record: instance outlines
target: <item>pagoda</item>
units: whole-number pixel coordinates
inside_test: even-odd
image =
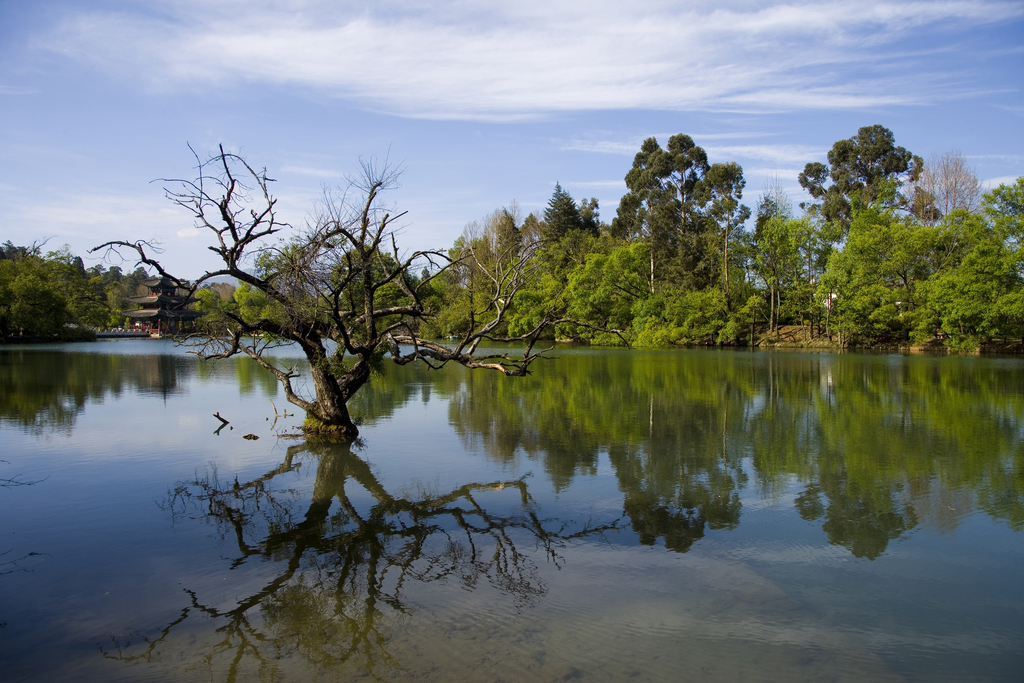
[[[197,300],[188,296],[188,291],[180,289],[172,280],[166,277],[144,279],[140,284],[150,289],[149,295],[128,298],[130,302],[140,304],[142,308],[122,312],[125,316],[133,320],[136,329],[150,332],[151,336],[160,336],[165,333],[174,334],[187,328],[198,318],[206,313],[187,309],[187,305]],[[188,282],[179,282],[187,287]]]

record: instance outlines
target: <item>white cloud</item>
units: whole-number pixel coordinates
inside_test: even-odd
[[[624,180],[620,179],[621,180],[597,181],[589,181],[567,182],[566,185],[571,187],[590,188],[612,188],[625,190],[626,186]]]
[[[156,245],[162,260],[173,269],[183,272],[199,268],[213,255],[193,239],[200,233],[192,226],[190,216],[170,206],[160,194],[147,192],[141,195],[90,192],[74,193],[54,192],[46,194],[46,201],[24,199],[15,194],[5,197],[8,238],[18,244],[49,238],[49,244],[55,247],[66,243],[89,263],[105,260],[114,265],[124,266],[117,254],[100,252],[89,254],[88,250],[108,241],[119,240],[146,240]],[[134,263],[131,252],[123,251],[122,256],[128,264]]]
[[[28,87],[18,86],[0,85],[0,95],[10,95],[14,96],[19,95],[30,95],[39,93],[38,89]]]
[[[1024,162],[1024,155],[1016,154],[974,154],[972,155],[965,155],[965,158],[970,159],[996,160],[1014,163],[1019,163]]]
[[[848,109],[935,101],[962,93],[967,75],[945,76],[939,66],[926,73],[901,63],[909,60],[902,44],[927,32],[954,35],[965,28],[1016,19],[1024,15],[1021,3],[980,0],[941,0],[934,2],[799,2],[777,5],[743,2],[707,11],[695,3],[653,2],[638,6],[615,2],[572,3],[555,0],[494,4],[451,2],[424,5],[391,1],[368,7],[361,3],[306,1],[177,0],[160,16],[147,14],[143,3],[137,13],[79,12],[43,41],[51,48],[108,70],[147,79],[149,88],[176,89],[251,82],[290,85],[353,100],[370,109],[422,118],[512,120],[565,111],[609,109],[736,110]]]
[[[737,139],[767,137],[773,134],[767,133],[751,131],[733,131],[731,132],[725,132],[705,134],[701,133],[692,134],[691,137],[699,144],[706,144],[702,141],[708,140]]]
[[[1002,176],[985,180],[981,184],[985,190],[991,190],[1003,184],[1010,185],[1015,184],[1019,176],[1007,175],[1009,176]]]
[[[827,153],[828,149],[807,145],[796,144],[790,145],[763,145],[738,145],[726,146],[708,145],[704,147],[711,161],[722,161],[734,158],[751,159],[775,162],[781,164],[799,163],[801,167],[807,161],[823,160]]]
[[[38,234],[51,234],[57,237],[94,238],[100,241],[123,238],[126,230],[153,235],[188,221],[188,217],[166,207],[166,200],[159,195],[141,197],[114,193],[52,193],[46,203],[22,202],[14,195],[6,200],[10,209],[8,215],[12,223],[32,224]]]
[[[580,140],[576,139],[569,141],[560,143],[558,148],[564,151],[578,151],[611,154],[627,155],[632,156],[639,151],[642,141],[641,137],[635,140],[623,141],[601,140]]]
[[[702,140],[712,140],[734,138],[763,137],[758,133],[723,133],[715,134],[694,135],[695,141],[703,146],[712,163],[735,160],[753,160],[773,162],[781,168],[796,164],[801,170],[806,162],[817,160],[823,160],[828,152],[827,148],[801,144],[759,144],[737,145],[704,144]],[[559,144],[559,148],[563,150],[625,155],[632,156],[638,152],[642,143],[642,137],[627,140],[600,140],[596,139],[584,140],[576,139]],[[669,135],[655,135],[662,147],[668,142]]]
[[[181,239],[192,239],[197,238],[203,235],[203,231],[196,227],[192,226],[191,227],[183,228],[176,231],[176,236]]]
[[[311,167],[286,165],[282,167],[281,172],[327,179],[339,179],[344,177],[344,174],[336,170]]]

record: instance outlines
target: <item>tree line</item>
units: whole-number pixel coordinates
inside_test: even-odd
[[[600,221],[597,199],[574,200],[558,183],[544,213],[522,216],[516,202],[468,225],[449,252],[455,265],[431,283],[435,315],[423,323],[429,337],[459,336],[485,298],[492,278],[525,259],[533,278],[506,320],[509,335],[529,329],[544,316],[569,319],[549,330],[552,337],[595,343],[658,347],[695,344],[772,344],[785,326],[798,326],[801,343],[858,346],[940,343],[967,350],[989,340],[1024,339],[1024,300],[1021,240],[1024,235],[1024,178],[986,193],[961,154],[953,152],[925,161],[896,144],[892,132],[876,124],[832,145],[827,163],[810,162],[798,178],[808,197],[796,206],[776,179],[760,195],[753,210],[742,203],[746,183],[739,163],[714,163],[688,135],[673,135],[664,149],[655,138],[646,139],[625,176],[627,189],[610,224]]]
[[[752,210],[742,202],[746,184],[740,164],[712,161],[689,135],[673,135],[664,148],[652,137],[643,143],[624,179],[627,189],[610,223],[601,221],[597,199],[576,200],[558,183],[544,211],[524,215],[516,201],[469,225],[446,253],[444,273],[431,268],[405,274],[423,309],[411,327],[423,338],[457,339],[480,331],[480,321],[501,318],[486,334],[515,339],[543,327],[542,336],[598,344],[662,347],[681,345],[769,345],[783,340],[811,345],[859,346],[933,344],[968,350],[991,341],[1024,340],[1024,252],[1024,177],[986,193],[964,157],[955,151],[925,161],[897,144],[891,131],[876,124],[834,144],[825,163],[809,162],[797,180],[808,195],[795,204],[775,178],[762,190]],[[118,327],[146,269],[123,274],[119,267],[86,266],[67,247],[44,253],[41,245],[15,246],[9,241],[0,248],[0,339],[64,340],[87,337],[90,330]],[[196,294],[210,330],[222,325],[226,313],[251,321],[274,318],[272,297],[247,282],[238,287],[210,282]],[[382,290],[397,306],[407,296],[394,281]],[[382,251],[375,267],[382,272],[403,265]],[[502,284],[515,282],[515,297],[498,296]]]
[[[140,267],[126,274],[117,266],[106,267],[100,263],[86,268],[81,257],[73,254],[67,245],[53,251],[43,252],[45,243],[16,247],[9,239],[0,248],[0,341],[67,341],[93,338],[94,330],[120,326],[126,321],[122,311],[131,307],[127,297],[136,295],[140,282],[150,276]]]

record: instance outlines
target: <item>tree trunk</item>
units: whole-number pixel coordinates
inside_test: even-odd
[[[311,403],[288,399],[306,410],[306,419],[303,425],[303,431],[310,434],[343,439],[355,438],[358,434],[358,429],[351,419],[347,407],[347,400],[370,379],[369,366],[360,359],[340,377],[335,375],[329,367],[329,361],[322,346],[316,343],[307,342],[301,345],[310,364],[310,373],[317,399]]]
[[[310,370],[316,394],[316,400],[306,412],[306,420],[302,429],[308,433],[337,436],[344,438],[353,438],[358,435],[358,429],[352,421],[347,408],[347,398],[338,379],[326,369],[312,365]]]
[[[729,265],[729,258],[728,254],[729,248],[729,232],[727,227],[725,232],[724,255],[723,263],[724,271],[724,292],[726,299],[726,306],[728,311],[731,311],[730,298]]]
[[[652,237],[650,255],[650,293],[653,295],[655,292],[655,274],[654,251],[654,242]]]

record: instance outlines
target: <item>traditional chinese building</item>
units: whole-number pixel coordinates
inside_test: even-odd
[[[154,335],[172,334],[189,329],[196,319],[205,314],[200,311],[186,309],[189,304],[196,301],[188,296],[188,292],[180,289],[167,277],[145,279],[140,283],[149,288],[150,293],[144,296],[130,297],[128,301],[142,305],[140,309],[123,311],[124,315],[133,321],[136,329],[147,331]]]

